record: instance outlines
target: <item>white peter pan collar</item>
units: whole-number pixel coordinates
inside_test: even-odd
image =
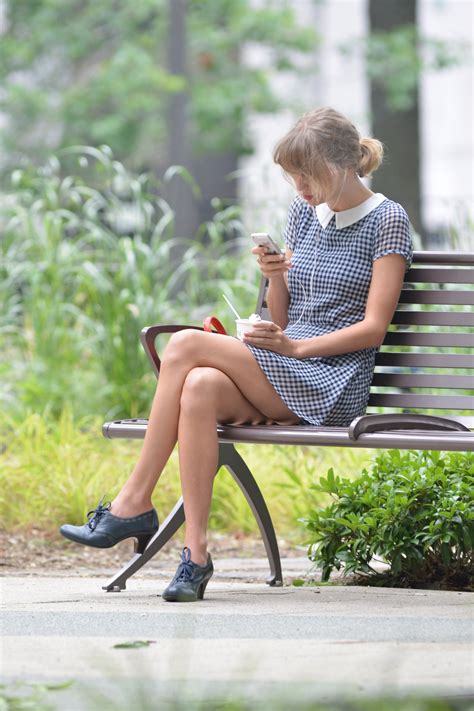
[[[346,210],[335,212],[325,203],[320,204],[315,207],[316,214],[322,227],[326,228],[335,214],[336,229],[342,229],[351,225],[357,222],[363,218],[384,201],[386,198],[382,193],[376,193],[360,204],[352,208]]]

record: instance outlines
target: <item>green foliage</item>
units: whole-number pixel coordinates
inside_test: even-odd
[[[107,143],[121,159],[134,166],[162,165],[167,141],[166,115],[170,97],[185,90],[189,97],[190,127],[196,152],[251,149],[251,138],[245,134],[244,118],[250,110],[265,112],[273,110],[279,103],[270,86],[269,71],[273,66],[295,71],[295,57],[315,48],[316,36],[312,29],[299,26],[287,0],[279,0],[256,7],[248,0],[190,0],[186,9],[188,77],[170,74],[167,58],[169,39],[169,0],[108,0],[65,3],[61,0],[8,0],[7,5],[7,31],[0,44],[0,63],[3,68],[1,110],[7,118],[2,131],[4,142],[16,165],[20,156],[44,158],[46,151],[77,143],[96,145]],[[261,68],[239,61],[243,43],[257,42],[267,50],[268,67]]]
[[[0,454],[0,519],[7,530],[27,529],[31,526],[56,536],[58,522],[83,523],[87,513],[102,496],[112,499],[134,467],[142,442],[121,440],[111,441],[100,436],[103,417],[97,416],[78,419],[65,409],[56,422],[47,413],[29,414],[22,422],[6,417],[3,422],[3,448]],[[274,524],[280,535],[289,535],[301,540],[297,518],[316,471],[324,471],[336,461],[343,463],[347,472],[355,476],[369,460],[368,451],[331,448],[312,448],[306,452],[300,447],[238,445],[238,449],[256,476],[269,507]],[[250,507],[232,477],[222,468],[215,480],[209,528],[223,532],[257,533],[258,528]],[[154,502],[161,521],[167,515],[181,495],[178,458],[176,450],[168,462],[155,491]],[[290,491],[278,485],[286,479],[283,469],[298,472],[302,489]],[[313,505],[326,496],[312,492],[311,499]]]
[[[323,568],[322,580],[327,580],[332,570],[344,568],[344,574],[356,573],[366,576],[369,582],[394,586],[472,588],[474,584],[474,455],[470,453],[402,452],[395,450],[378,455],[370,472],[366,470],[354,481],[336,476],[331,468],[315,487],[315,491],[329,493],[335,501],[324,510],[313,510],[305,522],[311,534],[310,558]],[[391,567],[387,574],[378,574],[371,566],[372,558],[380,558]]]
[[[353,476],[358,474],[364,465],[370,464],[374,454],[368,450],[361,450],[354,448],[319,448],[304,446],[292,447],[282,446],[278,448],[279,453],[278,470],[281,474],[275,483],[275,489],[279,490],[287,499],[291,500],[294,519],[301,520],[313,507],[318,509],[329,502],[330,498],[327,493],[315,489],[311,484],[318,473],[326,471],[328,462],[336,462]]]
[[[468,61],[470,47],[465,43],[448,41],[420,36],[416,26],[409,24],[387,31],[375,31],[368,37],[353,43],[350,47],[346,45],[340,47],[341,52],[347,55],[362,54],[365,59],[369,76],[377,83],[385,88],[389,108],[393,111],[406,111],[412,107],[417,93],[420,76],[423,72],[440,71]]]
[[[191,81],[191,108],[195,130],[195,144],[199,151],[228,150],[231,146],[241,151],[251,151],[251,138],[244,133],[244,120],[250,111],[272,112],[282,104],[271,89],[269,75],[272,68],[302,72],[295,59],[299,53],[306,53],[315,49],[318,42],[317,36],[312,29],[298,25],[294,12],[287,0],[281,0],[252,7],[248,0],[227,0],[217,3],[213,0],[205,0],[191,3],[189,16],[190,38],[190,53],[195,59]],[[266,67],[254,67],[249,62],[245,65],[240,62],[240,53],[244,45],[257,44],[266,50]]]
[[[148,647],[153,644],[156,644],[156,641],[152,640],[136,640],[132,641],[114,644],[112,648],[115,649],[138,649]]]
[[[1,351],[6,355],[1,366],[6,386],[2,397],[8,409],[20,418],[30,411],[43,412],[46,408],[56,417],[68,403],[78,417],[100,411],[107,417],[134,416],[148,411],[155,380],[139,341],[140,328],[156,323],[201,324],[204,317],[214,313],[233,328],[231,315],[221,295],[224,290],[243,313],[252,313],[256,299],[258,276],[237,208],[216,204],[216,215],[193,239],[173,239],[174,214],[158,193],[162,184],[145,174],[134,174],[113,158],[109,148],[77,147],[49,160],[43,167],[13,171],[11,192],[0,197],[0,224],[3,228],[0,294],[4,307],[0,320]],[[186,180],[192,180],[183,170],[169,169],[167,180],[179,172]]]
[[[3,711],[53,711],[56,705],[51,698],[51,692],[56,696],[56,692],[68,689],[76,683],[72,680],[61,682],[29,682],[21,680],[16,680],[6,684],[0,684],[0,709]]]
[[[289,689],[274,689],[255,695],[255,689],[250,693],[229,683],[220,683],[218,691],[212,693],[208,688],[203,691],[196,689],[196,684],[190,677],[180,681],[179,691],[170,691],[163,697],[162,682],[125,681],[121,678],[114,678],[116,694],[107,693],[101,686],[89,681],[85,683],[67,682],[63,684],[50,683],[16,682],[0,685],[0,709],[7,711],[52,711],[58,707],[57,691],[71,687],[66,699],[61,699],[65,708],[67,703],[79,711],[99,708],[105,711],[124,711],[132,708],[138,711],[191,711],[285,711],[290,707],[296,711],[472,711],[472,701],[467,698],[445,699],[416,694],[397,696],[363,695],[355,699],[341,694],[331,700],[322,700],[317,690],[309,692],[307,688],[302,689],[297,685],[291,685]],[[109,672],[111,663],[108,659],[103,668]],[[146,645],[138,643],[139,648]],[[147,662],[140,658],[142,664]]]

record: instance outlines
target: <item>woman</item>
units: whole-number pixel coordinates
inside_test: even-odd
[[[185,543],[177,573],[161,596],[168,601],[192,601],[202,598],[214,568],[207,547],[207,525],[218,458],[216,423],[347,425],[365,411],[377,348],[382,342],[396,306],[412,253],[408,218],[403,208],[380,194],[374,194],[359,180],[379,167],[383,151],[379,140],[360,137],[352,122],[331,108],[321,108],[304,115],[277,145],[273,157],[293,181],[298,193],[291,206],[285,234],[286,254],[269,256],[261,246],[253,249],[263,275],[269,279],[268,303],[273,320],[253,324],[243,340],[188,329],[172,335],[165,351],[141,455],[131,475],[110,506],[99,505],[85,526],[62,526],[61,533],[73,541],[96,547],[108,547],[127,537],[136,537],[143,544],[157,531],[158,521],[150,496],[177,441],[179,445],[180,474],[186,520]]]

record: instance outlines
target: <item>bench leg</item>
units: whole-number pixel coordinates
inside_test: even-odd
[[[126,580],[135,573],[147,563],[171,538],[184,522],[185,519],[183,501],[181,497],[173,509],[154,535],[149,542],[143,553],[136,553],[130,560],[103,588],[108,592],[117,592],[126,588]]]
[[[282,575],[279,551],[274,529],[268,509],[257,483],[243,459],[232,444],[224,443],[219,445],[219,459],[218,468],[225,466],[241,489],[257,521],[267,554],[270,567],[270,575],[265,582],[272,586],[282,586]],[[136,553],[121,570],[110,579],[102,588],[108,592],[118,592],[126,588],[126,580],[145,565],[170,539],[185,521],[183,501],[181,497],[173,509],[149,542],[143,553]]]
[[[219,446],[219,463],[218,467],[225,466],[241,489],[257,521],[267,554],[270,567],[270,575],[265,581],[272,586],[281,586],[283,583],[280,557],[278,545],[271,517],[262,494],[255,479],[243,459],[232,444],[222,442]]]

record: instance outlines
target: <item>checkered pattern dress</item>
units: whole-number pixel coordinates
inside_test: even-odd
[[[347,327],[363,319],[372,273],[372,262],[388,253],[403,254],[409,267],[412,257],[412,249],[408,216],[400,205],[386,198],[361,219],[343,228],[337,228],[334,215],[325,228],[320,224],[315,209],[298,196],[290,206],[285,236],[286,245],[293,251],[292,268],[287,275],[290,296],[288,325],[284,332],[291,339],[306,339]],[[367,404],[377,348],[370,348],[349,353],[325,357],[292,358],[247,344],[268,379],[289,409],[301,418],[303,424],[346,426],[356,417],[363,414]]]

